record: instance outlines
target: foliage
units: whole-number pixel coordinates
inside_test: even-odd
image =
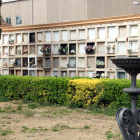
[[[62,51],[63,49],[63,47],[59,47],[61,48],[57,47],[58,51]]]
[[[114,46],[113,44],[112,49],[115,49],[115,45]]]
[[[66,53],[68,49],[68,46],[66,46],[64,50],[65,50]]]
[[[67,90],[67,82],[68,84],[69,80],[76,79],[80,79],[80,77],[76,77],[72,78],[68,77],[62,78],[64,77],[40,77],[22,76],[17,76],[13,75],[7,76],[9,75],[2,75],[4,76],[0,76],[0,87],[1,85],[0,92],[0,98],[7,98],[11,100],[17,100],[22,99],[23,103],[25,102],[26,103],[30,101],[30,100],[34,102],[43,102],[43,104],[58,104],[65,105],[67,101],[67,94],[66,96]],[[90,77],[89,79],[91,79]]]
[[[100,103],[102,99],[103,85],[100,79],[78,79],[74,80],[70,80],[68,84],[68,102],[71,106],[71,104],[74,105],[74,104],[78,106],[78,107],[82,107],[86,108],[91,104],[98,104]]]
[[[129,49],[127,51],[129,54],[133,52],[131,51],[133,50]]]
[[[30,103],[29,107],[30,106],[35,106],[31,104],[31,102],[35,102],[45,106],[48,105],[54,105],[58,104],[63,105],[68,105],[71,107],[79,107],[86,108],[92,105],[102,108],[106,107],[108,108],[117,109],[121,107],[125,107],[129,108],[131,107],[131,103],[129,94],[121,91],[125,88],[126,88],[130,87],[131,81],[128,79],[92,79],[88,77],[82,78],[84,77],[72,77],[74,78],[66,77],[32,77],[30,76],[0,75],[0,101],[9,101],[6,99],[13,100],[22,100],[23,103]],[[137,107],[140,107],[140,95],[137,101]],[[137,86],[140,87],[140,80],[137,80]]]
[[[103,80],[104,86],[104,90],[102,95],[105,101],[106,106],[115,107],[117,108],[125,106],[126,107],[130,107],[130,98],[128,93],[125,93],[121,91],[125,88],[126,88],[130,87],[130,83],[131,81],[127,79],[110,79],[112,80],[104,81]]]
[[[61,46],[60,48],[58,47],[57,46],[58,50],[58,51],[62,52],[61,51],[64,53],[66,53],[68,49],[68,46],[64,47]]]
[[[108,51],[109,50],[111,49],[111,45],[109,45],[106,47]]]

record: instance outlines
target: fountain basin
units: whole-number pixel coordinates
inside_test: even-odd
[[[125,88],[121,91],[131,94],[140,94],[140,88],[134,87],[136,88],[129,87],[131,88]]]
[[[112,60],[112,61],[116,66],[125,70],[131,69],[132,70],[139,70],[140,73],[140,57],[126,57],[124,58],[113,58],[109,59]]]

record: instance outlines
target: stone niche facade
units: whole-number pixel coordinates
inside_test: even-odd
[[[92,77],[93,72],[97,74],[105,73],[105,76],[107,76],[111,79],[116,78],[130,78],[123,70],[116,67],[109,58],[122,56],[125,57],[140,57],[140,48],[139,50],[140,42],[140,20],[138,21],[131,21],[123,22],[95,24],[90,23],[90,25],[74,26],[61,27],[47,28],[42,29],[38,27],[37,29],[22,30],[10,31],[3,31],[1,36],[0,53],[0,71],[2,75],[10,75],[12,74],[26,76],[26,75],[42,77],[40,76],[57,76],[64,77],[68,76],[71,77],[78,76],[82,77],[87,76]],[[50,52],[46,55],[40,51],[43,44],[50,45]],[[90,45],[92,48],[95,47],[94,52],[90,53],[91,50],[85,50],[85,48]],[[101,61],[103,65],[97,65],[97,61]],[[131,54],[126,51],[129,49],[133,50]],[[17,62],[13,65],[11,64],[15,61]],[[106,47],[110,46],[109,51]],[[113,45],[115,47],[113,50]]]

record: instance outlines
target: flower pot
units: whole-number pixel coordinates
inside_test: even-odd
[[[110,53],[110,49],[107,49],[107,53]]]
[[[113,53],[115,53],[115,49],[112,49]]]
[[[97,68],[104,68],[106,66],[102,65],[97,65]]]
[[[14,67],[14,64],[11,63],[9,66],[10,67]]]
[[[86,54],[94,54],[94,50],[86,50]]]
[[[43,52],[43,55],[50,55],[50,52]]]
[[[13,44],[15,42],[13,41],[9,41],[9,44]]]

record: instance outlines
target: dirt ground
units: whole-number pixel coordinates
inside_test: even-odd
[[[28,104],[22,104],[20,107],[20,101],[14,101],[10,102],[0,102],[0,140],[122,140],[122,138],[116,122],[115,117],[106,116],[102,114],[93,114],[89,111],[84,109],[75,109],[73,110],[66,107],[55,107],[57,106],[49,107],[44,107],[38,106],[34,109],[28,108]]]

